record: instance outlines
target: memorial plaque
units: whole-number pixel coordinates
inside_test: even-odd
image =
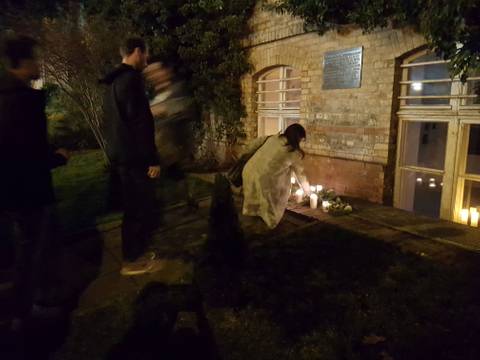
[[[337,89],[356,88],[360,87],[361,80],[362,60],[362,47],[355,48],[337,51],[326,52],[324,56],[323,73],[323,89]]]

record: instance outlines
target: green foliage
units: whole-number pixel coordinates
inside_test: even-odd
[[[110,212],[107,202],[109,187],[109,173],[106,169],[101,150],[88,150],[90,151],[75,152],[66,166],[58,167],[52,171],[57,200],[58,213],[64,230],[68,233],[75,233],[100,224],[104,224],[120,220],[122,214],[115,212]],[[165,206],[171,206],[184,199],[184,194],[176,182],[172,180],[160,179],[156,184],[156,194]],[[195,198],[203,198],[211,192],[211,185],[197,178],[188,177],[189,188]],[[178,246],[177,241],[172,247]]]
[[[38,39],[43,51],[40,53],[45,80],[56,85],[56,111],[51,110],[64,120],[51,124],[50,128],[53,132],[54,142],[58,140],[73,148],[82,148],[91,143],[92,133],[101,148],[104,149],[105,143],[101,129],[101,124],[103,117],[102,104],[104,87],[97,81],[120,60],[118,52],[119,45],[126,35],[128,24],[123,18],[118,18],[114,21],[105,14],[87,14],[82,1],[52,1],[47,4],[55,4],[53,12],[51,6],[42,7],[32,1],[25,1],[25,6],[20,3],[11,3],[4,11],[5,27],[10,32],[28,35]],[[75,139],[82,135],[84,139]]]
[[[64,147],[73,150],[79,150],[94,149],[99,147],[98,143],[88,123],[86,122],[82,113],[69,97],[65,95],[57,85],[46,83],[43,88],[46,93],[48,103],[46,110],[48,122],[48,126],[49,140],[51,144],[57,147]]]
[[[241,88],[239,80],[250,68],[247,51],[242,45],[241,41],[248,33],[247,21],[255,4],[255,0],[173,0],[159,1],[149,0],[142,3],[132,0],[123,0],[122,5],[122,14],[133,22],[138,33],[147,38],[153,56],[175,64],[179,73],[190,80],[191,88],[197,103],[204,112],[212,112],[219,116],[218,136],[226,138],[228,142],[233,142],[243,133],[240,118],[246,114],[241,101]]]
[[[283,13],[289,13],[304,19],[307,28],[314,28],[321,34],[348,24],[356,24],[366,31],[371,31],[377,27],[397,26],[412,26],[424,35],[431,49],[450,61],[452,75],[459,75],[464,81],[470,71],[480,67],[480,2],[476,0],[359,0],[352,1],[346,0],[339,1],[329,0],[280,0],[274,5],[269,7]]]
[[[81,113],[77,111],[73,113],[71,112],[64,114],[58,114],[50,116],[48,120],[48,126],[50,142],[53,145],[57,147],[64,147],[73,150],[81,150],[98,148],[98,144],[90,128],[83,118]]]

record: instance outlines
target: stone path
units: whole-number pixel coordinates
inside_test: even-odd
[[[405,250],[417,253],[421,256],[425,256],[448,262],[459,261],[459,257],[468,255],[477,258],[480,253],[480,229],[470,227],[447,221],[425,217],[391,207],[379,205],[356,199],[345,199],[353,205],[354,211],[350,215],[338,216],[333,216],[318,209],[313,210],[308,207],[290,203],[288,211],[313,220],[328,224],[382,241],[392,243]]]
[[[195,212],[188,212],[186,208],[182,206],[170,209],[166,214],[164,224],[154,233],[153,244],[166,264],[165,268],[153,274],[129,277],[120,276],[121,258],[121,243],[119,223],[104,225],[100,234],[99,234],[103,244],[103,248],[98,275],[82,293],[75,314],[80,314],[91,311],[108,304],[118,296],[126,296],[130,294],[137,294],[147,283],[154,281],[170,285],[191,284],[193,272],[193,262],[197,257],[207,237],[210,198],[201,200],[199,210]],[[276,234],[286,234],[297,229],[301,226],[310,223],[309,219],[299,217],[294,214],[287,214],[282,223],[272,236]],[[240,215],[242,226],[248,234],[256,224],[250,224],[245,217]],[[237,198],[237,203],[239,210],[241,201]]]

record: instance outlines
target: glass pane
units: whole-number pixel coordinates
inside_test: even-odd
[[[475,181],[465,180],[464,192],[463,197],[462,208],[465,209],[476,208],[480,212],[480,183]]]
[[[446,64],[435,64],[433,65],[427,65],[409,68],[408,71],[408,81],[442,79],[449,79],[450,77],[447,66]],[[440,96],[451,94],[451,82],[439,83],[428,83],[414,82],[408,86],[407,96],[431,96],[435,95]],[[407,99],[407,105],[449,105],[449,98],[446,99]]]
[[[285,81],[285,89],[290,90],[297,89],[299,90],[289,91],[285,92],[285,96],[284,97],[287,102],[285,103],[284,108],[300,108],[301,83],[301,79],[293,79]],[[286,75],[287,79],[292,78],[300,77],[299,72],[295,69],[286,69]]]
[[[300,106],[300,99],[301,91],[299,90],[297,91],[289,91],[284,94],[286,94],[285,98],[288,102],[285,103],[285,107],[288,108],[299,108]]]
[[[443,170],[444,165],[448,128],[448,124],[440,122],[406,122],[405,130],[405,150],[403,158],[403,164],[409,166],[415,166]]]
[[[259,85],[259,90],[262,91],[276,91],[280,89],[280,81],[271,81],[273,82],[261,83]]]
[[[301,89],[301,80],[299,79],[295,79],[297,80],[287,80],[285,81],[286,85],[286,89]]]
[[[414,212],[418,214],[437,218],[440,214],[440,209],[443,186],[443,178],[442,176],[405,170],[402,173],[402,181],[400,202],[400,206],[402,209]]]
[[[280,79],[280,72],[281,68],[277,68],[269,72],[263,76],[262,76],[261,80],[267,80]]]
[[[443,63],[444,64],[430,64],[412,67],[408,68],[409,74],[409,80],[413,81],[418,80],[428,80],[449,79],[450,76],[447,65]]]
[[[467,89],[467,95],[476,95],[476,97],[474,98],[467,98],[464,104],[467,105],[480,105],[480,80],[469,80],[466,85]]]
[[[421,80],[448,79],[450,78],[447,65],[445,64],[434,64],[430,65],[426,65],[408,68],[408,80],[411,81]],[[451,95],[451,83],[425,83],[417,82],[409,85],[408,88],[407,95],[412,96]],[[407,99],[407,105],[449,105],[449,99]],[[415,59],[410,63],[418,63],[443,60],[433,53],[429,53]]]
[[[429,52],[424,55],[418,57],[414,60],[409,63],[418,63],[434,61],[443,60],[434,53]]]
[[[470,125],[469,139],[467,156],[466,167],[466,173],[473,174],[480,174],[480,125]]]
[[[277,117],[261,117],[260,120],[260,134],[264,136],[273,135],[278,133],[282,130],[279,127],[279,118]]]
[[[280,81],[273,81],[275,82],[259,83],[259,92],[265,91],[269,91],[264,93],[260,93],[259,98],[259,108],[279,108],[280,95],[281,96],[279,92],[275,92],[280,89]]]

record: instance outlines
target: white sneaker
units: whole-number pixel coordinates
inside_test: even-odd
[[[121,275],[128,276],[143,275],[141,274],[152,273],[158,271],[164,268],[165,262],[154,259],[149,259],[141,258],[141,259],[131,262],[124,263],[120,272]]]

